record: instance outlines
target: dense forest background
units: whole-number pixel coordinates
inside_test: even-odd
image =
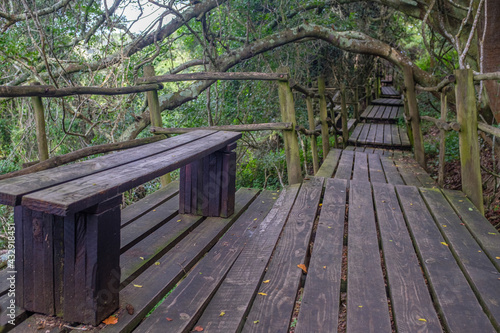
[[[401,66],[411,66],[418,86],[433,87],[456,68],[471,68],[478,73],[500,71],[500,2],[496,0],[377,0],[373,1],[335,0],[328,1],[272,0],[0,0],[0,85],[11,86],[28,85],[35,82],[60,88],[82,86],[117,87],[134,86],[143,75],[144,65],[153,65],[157,75],[211,71],[226,72],[275,72],[282,66],[288,67],[292,78],[305,87],[315,87],[318,76],[324,76],[328,86],[337,87],[342,83],[350,86],[363,85],[383,67],[393,75],[397,85],[403,86]],[[189,81],[165,84],[159,93],[164,127],[195,127],[199,126],[275,122],[280,120],[277,83],[266,81]],[[50,156],[61,155],[84,147],[150,136],[150,120],[145,93],[116,96],[73,96],[61,98],[44,98]],[[238,186],[279,188],[286,184],[286,169],[282,138],[279,132],[251,132],[245,134],[238,149]],[[20,169],[24,163],[38,160],[33,107],[29,98],[1,98],[0,103],[0,174]],[[498,147],[492,138],[483,135],[486,196],[490,211],[499,210]],[[500,84],[495,80],[477,86],[478,107],[481,121],[495,125],[500,121]],[[448,185],[453,187],[457,178],[458,141],[456,133],[448,135]],[[439,115],[439,95],[425,92],[418,95],[421,114]],[[428,123],[424,127],[430,171],[434,170],[438,144],[436,132]],[[298,124],[307,125],[306,103],[298,93],[295,99]],[[310,154],[301,154],[307,170],[311,168]],[[1,206],[2,219],[8,219],[8,208]],[[158,183],[152,182],[144,190],[154,190]],[[450,93],[450,110],[453,115],[453,93]],[[308,137],[302,136],[304,146],[308,147]],[[139,194],[132,191],[130,200]]]

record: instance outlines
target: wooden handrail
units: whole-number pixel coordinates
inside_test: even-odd
[[[163,89],[163,85],[159,83],[137,86],[113,88],[97,87],[77,87],[55,88],[54,86],[46,85],[22,86],[0,86],[0,97],[4,98],[21,97],[62,97],[74,95],[120,95],[159,90]]]
[[[421,116],[420,118],[423,120],[429,121],[433,123],[437,127],[446,131],[451,131],[453,130],[459,132],[460,130],[460,124],[456,122],[447,122],[440,119],[435,118],[427,116]]]
[[[500,138],[500,129],[484,123],[478,122],[478,129],[482,131]]]
[[[286,122],[282,122],[278,123],[263,123],[257,124],[235,125],[211,126],[204,127],[188,128],[166,128],[156,127],[152,126],[149,131],[156,134],[181,134],[190,132],[201,129],[212,130],[237,131],[236,132],[252,131],[275,130],[280,130],[289,131],[293,130],[292,123]]]
[[[241,72],[237,73],[229,72],[201,72],[197,73],[177,74],[169,74],[137,79],[138,84],[143,84],[163,82],[191,81],[200,80],[257,80],[280,81],[288,81],[289,77],[288,73],[269,73],[247,72]]]

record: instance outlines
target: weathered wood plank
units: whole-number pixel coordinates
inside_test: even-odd
[[[350,142],[356,142],[361,133],[362,127],[363,129],[363,124],[357,124],[349,139]]]
[[[384,133],[383,144],[389,146],[393,145],[392,140],[392,131],[391,124],[384,124]]]
[[[373,144],[375,141],[378,128],[379,124],[375,124],[375,123],[370,125],[370,129],[368,134],[366,138],[366,144]]]
[[[227,219],[213,217],[208,218],[190,233],[173,249],[156,261],[160,264],[150,266],[144,273],[140,275],[120,291],[120,309],[117,313],[118,317],[118,324],[105,326],[100,332],[129,332],[142,321],[149,312],[176,284],[194,265],[219,239],[227,230],[248,207],[257,194],[257,190],[241,189],[237,192],[235,214]],[[125,309],[129,303],[133,308],[135,312],[131,316]],[[158,327],[158,332],[164,332],[164,327]]]
[[[350,180],[351,178],[355,153],[350,151],[344,151],[342,154],[337,170],[335,174],[334,178]]]
[[[440,233],[417,188],[409,186],[396,186],[397,193],[409,227],[413,241],[419,255],[421,263],[434,296],[435,304],[441,313],[441,317],[448,331],[455,332],[496,332],[484,312],[461,270],[454,258],[445,240]]]
[[[308,250],[313,227],[323,186],[324,178],[313,178],[309,181],[305,180],[298,195],[282,234],[264,278],[268,283],[262,285],[259,291],[267,295],[257,295],[250,310],[242,332],[288,332],[290,321],[295,304],[295,300],[303,272],[297,265],[304,264]]]
[[[342,150],[338,149],[332,149],[324,160],[320,168],[315,176],[318,177],[331,178],[334,173],[336,169],[342,154]]]
[[[396,326],[399,332],[442,332],[438,317],[434,309],[428,288],[425,284],[424,278],[410,237],[404,219],[393,185],[385,184],[373,184],[374,199],[379,226],[385,264],[387,273],[388,285],[390,292],[392,308]]]
[[[347,181],[338,179],[327,179],[325,193],[309,267],[295,333],[326,332],[337,332],[338,319],[342,263],[342,255],[344,228],[344,222],[346,207]]]
[[[295,201],[300,185],[294,184],[282,190],[280,195],[269,213],[254,231],[255,234],[247,244],[232,267],[221,285],[196,324],[204,328],[204,332],[235,332],[242,328],[252,302],[262,281],[267,266],[282,230]],[[220,316],[221,311],[225,312],[225,316]]]
[[[159,205],[165,202],[177,194],[179,190],[179,181],[173,181],[165,186],[135,203],[124,208],[121,212],[121,223],[122,227],[134,221],[138,218],[144,215]]]
[[[228,231],[167,298],[138,328],[139,333],[156,329],[154,327],[161,327],[163,331],[174,332],[181,332],[191,330],[212,296],[220,286],[226,275],[241,252],[244,246],[254,234],[254,230],[266,216],[275,201],[271,192],[265,190],[255,201],[251,206],[232,226]],[[225,308],[219,310],[219,317],[222,310],[225,312]],[[166,321],[167,317],[174,320]]]
[[[500,271],[500,260],[497,258],[500,257],[500,235],[496,229],[487,221],[463,192],[443,189],[444,194],[465,225],[490,259],[497,269]]]
[[[391,125],[391,135],[392,145],[395,146],[400,146],[402,145],[398,127],[397,125]]]
[[[351,181],[350,186],[349,199],[348,230],[347,307],[347,332],[391,332],[391,325],[380,257],[370,183]]]
[[[408,134],[406,130],[400,127],[397,127],[399,132],[399,135],[401,139],[401,145],[405,147],[410,147],[411,145],[411,143],[409,139]]]
[[[165,223],[174,217],[178,212],[178,195],[173,197],[173,198],[151,210],[138,219],[122,228],[121,235],[121,252],[123,253],[158,229]],[[141,205],[138,201],[137,205]]]
[[[121,166],[46,189],[26,195],[22,199],[23,205],[29,208],[57,215],[65,216],[68,212],[82,210],[141,184],[178,168],[222,148],[241,137],[241,133],[227,132],[217,132],[215,134],[177,148]]]
[[[25,194],[59,184],[61,184],[83,176],[93,174],[128,163],[142,159],[147,156],[152,156],[172,149],[213,134],[218,132],[206,130],[194,133],[191,133],[146,145],[129,149],[125,151],[119,152],[85,161],[75,164],[67,165],[52,169],[46,170],[32,174],[7,179],[0,181],[0,203],[13,206],[21,204],[21,197]]]
[[[452,252],[467,278],[471,286],[483,307],[496,329],[500,331],[500,305],[497,300],[500,300],[500,288],[498,288],[500,274],[467,229],[463,224],[443,195],[438,189],[419,189],[435,220],[438,221],[437,225],[449,245]],[[484,219],[482,223],[487,223]]]
[[[395,153],[394,156],[394,161],[397,168],[406,185],[411,186],[415,186],[419,187],[423,185],[422,184],[418,178],[416,176],[412,167],[410,163],[405,162],[404,159],[403,155],[400,153]]]
[[[387,183],[395,185],[403,185],[405,184],[398,171],[393,161],[393,159],[388,157],[384,155],[380,157],[386,179],[387,179]]]
[[[363,127],[360,134],[358,139],[358,143],[363,144],[364,144],[367,142],[367,138],[369,133],[371,124],[367,123],[361,125],[363,125]]]
[[[377,124],[377,130],[375,140],[373,143],[376,145],[383,145],[384,143],[384,124]]]
[[[371,110],[375,107],[373,105],[369,105],[369,107],[368,105],[362,114],[361,113],[361,118],[368,118],[370,113],[373,111]]]
[[[368,154],[360,152],[355,152],[355,157],[353,171],[352,180],[363,181],[369,182],[368,181],[369,177],[368,176],[368,165],[367,156]]]
[[[380,154],[374,154],[376,153],[372,154],[368,154],[368,160],[369,170],[370,182],[375,183],[387,183],[382,166],[380,159]]]

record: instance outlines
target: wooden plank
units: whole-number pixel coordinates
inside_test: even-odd
[[[383,105],[382,106],[378,106],[377,110],[378,109],[373,118],[378,120],[383,119],[383,116],[387,107],[388,106]]]
[[[220,216],[221,192],[222,158],[223,158],[222,153],[213,153],[210,161],[209,178],[209,185],[208,183],[209,191],[209,214],[206,216]]]
[[[324,178],[313,178],[309,181],[305,180],[298,195],[282,234],[264,278],[268,283],[262,285],[259,291],[267,295],[257,295],[249,312],[242,332],[288,332],[290,321],[294,308],[296,296],[304,272],[297,266],[305,263],[313,226],[316,216],[323,187]]]
[[[380,154],[368,154],[368,160],[369,170],[370,182],[375,183],[387,183],[382,166],[380,159]]]
[[[361,118],[368,118],[368,116],[374,107],[373,105],[369,105],[369,107],[368,105],[362,114],[361,113]]]
[[[406,147],[410,147],[411,145],[411,143],[409,139],[407,131],[405,129],[398,127],[399,135],[401,139],[401,145]]]
[[[500,273],[495,267],[456,214],[439,189],[419,189],[435,220],[438,221],[437,226],[443,235],[455,258],[458,262],[480,302],[496,329],[500,331],[500,305],[497,300],[500,300],[500,288],[498,288]]]
[[[500,257],[500,235],[496,229],[488,222],[467,197],[463,192],[443,189],[444,194],[465,225],[498,270],[500,271],[500,260],[497,258]]]
[[[379,124],[374,124],[376,123],[372,124],[371,124],[369,132],[366,139],[366,144],[374,144],[375,140],[376,140],[376,136]]]
[[[354,146],[346,146],[348,147],[344,148],[344,151],[356,151],[356,147]]]
[[[354,159],[354,154],[356,153],[349,151],[344,151],[339,162],[339,164],[336,172],[334,178],[350,180],[351,178],[352,171]]]
[[[360,134],[358,139],[358,143],[363,144],[365,144],[367,141],[367,137],[369,133],[371,124],[367,123],[366,123],[362,125],[364,126],[363,127]]]
[[[179,190],[179,181],[173,181],[165,186],[135,203],[124,208],[121,212],[121,223],[122,227],[134,221],[138,218],[144,215],[159,205],[165,202],[177,194]]]
[[[349,198],[348,231],[347,306],[347,333],[356,332],[391,332],[391,324],[379,250],[370,183],[351,181],[350,186]]]
[[[455,332],[496,332],[476,298],[460,268],[455,260],[445,240],[440,233],[417,188],[408,186],[396,186],[397,192],[407,221],[415,247],[419,255],[421,263],[434,296],[435,304],[441,313],[441,317],[448,331]]]
[[[405,162],[404,158],[403,158],[402,154],[397,154],[395,153],[394,157],[394,161],[397,168],[406,185],[411,186],[415,186],[419,187],[423,185],[421,183],[419,180],[416,176],[412,167],[410,163]]]
[[[381,156],[380,159],[383,167],[384,173],[388,183],[390,184],[397,185],[403,185],[405,184],[398,171],[392,159],[385,156]]]
[[[222,179],[221,206],[221,217],[228,217],[234,213],[235,192],[236,186],[236,152],[230,152],[228,153],[223,153],[222,168]]]
[[[384,124],[384,134],[383,143],[384,145],[391,146],[392,144],[392,133],[391,124]]]
[[[122,253],[128,250],[136,244],[154,232],[178,213],[178,197],[176,194],[173,198],[149,211],[140,218],[122,228],[120,238],[121,236],[121,251]]]
[[[120,262],[122,274],[121,281],[122,286],[126,284],[132,279],[145,270],[157,260],[165,253],[171,249],[204,220],[201,216],[181,214],[183,215],[175,215],[159,228],[136,244],[125,251],[122,250],[122,254],[120,257]],[[131,231],[126,230],[127,234]]]
[[[325,193],[310,262],[295,333],[326,332],[337,332],[341,280],[344,225],[346,206],[347,180],[327,179]]]
[[[348,130],[349,132],[352,128],[353,127],[356,125],[357,120],[355,119],[349,119],[347,125]]]
[[[81,210],[96,204],[157,177],[163,175],[191,162],[222,148],[241,137],[241,133],[227,132],[218,132],[212,135],[196,141],[147,158],[92,175],[88,176],[63,184],[54,186],[48,189],[23,196],[23,205],[29,208],[57,215],[65,216],[68,212]]]
[[[0,296],[0,307],[2,310],[2,314],[0,317],[0,329],[2,329],[2,332],[15,331],[22,333],[27,331],[17,330],[19,325],[27,316],[27,312],[16,306],[16,302],[13,303],[11,302],[15,299],[6,295]]]
[[[128,304],[135,310],[132,316],[125,310],[117,311],[118,323],[114,325],[107,325],[100,332],[130,332],[151,310],[179,281],[194,265],[219,239],[248,207],[257,194],[257,190],[249,189],[240,189],[237,194],[235,214],[230,218],[226,219],[214,217],[208,218],[190,233],[173,249],[157,260],[158,265],[152,265],[142,274],[120,291],[120,308],[124,310]],[[158,327],[158,331],[163,331],[163,327]]]
[[[434,309],[429,291],[427,287],[408,231],[405,222],[393,185],[385,184],[373,184],[374,199],[382,246],[387,277],[395,323],[399,332],[443,332],[437,315]]]
[[[377,145],[383,145],[384,141],[384,124],[377,124],[377,130],[375,139],[374,143]]]
[[[164,302],[156,308],[154,312],[142,322],[138,329],[139,333],[162,326],[164,331],[174,332],[191,331],[194,325],[213,295],[220,286],[226,275],[241,252],[245,244],[251,240],[252,236],[256,236],[254,231],[270,210],[275,201],[271,192],[265,191],[260,195],[246,212],[241,216],[218,242],[177,287],[170,294]],[[218,317],[222,311],[226,312],[225,309],[219,309]],[[174,320],[166,321],[167,317]]]
[[[361,133],[362,127],[363,129],[363,124],[359,123],[361,124],[357,124],[349,139],[350,142],[356,142]]]
[[[328,154],[317,173],[315,176],[318,177],[322,177],[329,178],[333,175],[338,164],[342,154],[342,150],[338,149],[332,149]]]
[[[236,332],[242,327],[251,304],[262,282],[264,273],[285,223],[291,210],[300,187],[300,184],[294,184],[282,190],[280,195],[271,210],[255,230],[255,234],[247,244],[232,267],[221,285],[196,324],[204,328],[204,332]],[[222,310],[226,312],[224,316],[220,316]]]
[[[21,204],[21,197],[28,193],[67,182],[74,179],[104,171],[114,167],[142,159],[147,156],[152,156],[186,144],[218,132],[204,130],[179,136],[134,148],[74,164],[67,165],[23,176],[7,179],[0,181],[0,204],[4,204],[13,206]]]
[[[355,156],[353,171],[352,180],[363,181],[369,182],[368,181],[369,177],[368,176],[368,170],[367,153],[357,152],[356,151]]]
[[[394,124],[392,124],[391,127],[391,135],[392,145],[396,147],[399,146],[401,146],[401,139],[399,133],[398,126]]]

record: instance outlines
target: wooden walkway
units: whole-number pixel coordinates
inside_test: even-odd
[[[398,106],[402,106],[404,105],[402,100],[399,98],[379,98],[372,101],[372,104],[377,105],[387,105]]]
[[[237,192],[235,214],[229,218],[206,218],[178,214],[178,185],[174,183],[122,211],[120,309],[116,314],[117,322],[94,329],[65,323],[45,317],[18,312],[18,322],[13,332],[101,332],[241,332],[288,332],[292,328],[298,333],[346,331],[351,332],[494,332],[500,328],[500,236],[461,192],[437,190],[428,175],[401,152],[352,147],[348,151],[331,150],[316,177],[306,178],[302,184],[292,185],[279,192],[241,189]],[[6,310],[8,285],[2,285],[1,307]]]
[[[385,86],[381,87],[381,97],[394,98],[399,98],[401,95],[394,87],[390,86]]]
[[[396,149],[406,149],[412,146],[407,133],[405,129],[395,124],[367,123],[359,123],[349,137],[349,143],[356,145],[386,146]]]
[[[361,119],[367,120],[380,121],[396,121],[403,116],[404,112],[404,108],[400,106],[384,105],[369,105],[361,115]]]

